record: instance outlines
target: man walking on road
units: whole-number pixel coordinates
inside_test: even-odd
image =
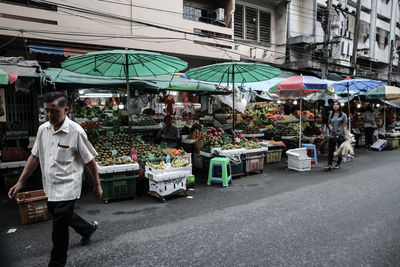
[[[10,198],[15,197],[24,185],[27,180],[39,165],[41,166],[43,186],[45,192],[48,199],[48,209],[53,217],[53,226],[52,239],[53,245],[49,266],[65,266],[67,259],[67,255],[69,240],[69,225],[82,236],[81,243],[83,246],[90,242],[98,226],[98,222],[88,222],[74,212],[74,208],[75,200],[80,197],[82,185],[82,174],[86,165],[88,172],[94,181],[94,191],[97,197],[101,198],[102,194],[102,190],[94,157],[98,154],[88,140],[85,132],[79,125],[72,121],[66,116],[69,111],[67,97],[59,92],[52,92],[44,95],[44,107],[48,121],[39,127],[35,144],[32,149],[32,154],[28,159],[25,167],[16,185],[11,188],[8,194]]]

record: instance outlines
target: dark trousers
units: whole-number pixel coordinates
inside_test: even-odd
[[[67,254],[69,242],[69,225],[79,234],[83,237],[88,237],[93,230],[93,226],[74,212],[74,208],[75,200],[70,200],[72,201],[47,202],[48,207],[48,211],[52,214],[53,218],[53,224],[52,237],[53,247],[51,253],[51,258],[48,266],[65,266],[67,259]]]
[[[373,143],[373,135],[376,128],[372,127],[366,127],[364,128],[365,134],[365,143],[367,147],[371,146]]]
[[[336,141],[334,138],[329,138],[329,146],[328,161],[328,165],[332,165],[334,153],[336,146],[340,147],[344,140],[342,139]],[[340,165],[342,161],[342,157],[338,157],[337,164],[338,165]]]

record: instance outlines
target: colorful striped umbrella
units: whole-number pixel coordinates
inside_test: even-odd
[[[293,76],[286,79],[282,81],[275,86],[270,89],[270,92],[275,93],[287,98],[298,98],[309,94],[328,90],[328,86],[327,82],[315,77],[311,76],[305,76],[299,75],[301,76]]]
[[[18,76],[18,75],[14,73],[10,73],[2,69],[0,69],[0,84],[3,85],[8,85],[13,83],[17,80]]]
[[[315,77],[311,76],[305,76],[299,75],[301,76],[296,76],[290,77],[284,80],[277,85],[276,88],[272,88],[273,91],[283,97],[288,98],[300,98],[300,112],[299,121],[300,125],[299,130],[299,147],[301,147],[302,131],[301,132],[302,116],[302,97],[312,93],[315,93],[328,90],[328,86],[327,82]]]

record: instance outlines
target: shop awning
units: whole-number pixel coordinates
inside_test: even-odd
[[[0,68],[8,72],[17,74],[19,78],[20,77],[39,77],[40,73],[40,67],[39,63],[35,60],[25,60],[24,58],[20,57],[0,57]]]
[[[131,85],[136,89],[141,90],[159,90],[183,91],[198,92],[207,92],[219,94],[228,93],[228,91],[219,88],[215,85],[202,82],[193,81],[179,76],[165,75],[159,75],[161,76],[156,76],[136,78],[131,78],[130,81]],[[48,75],[58,88],[62,85],[62,88],[67,87],[71,89],[99,87],[109,87],[113,86],[118,87],[125,87],[125,79],[116,77],[111,77],[93,76],[75,73],[59,68],[49,68],[42,71],[47,75]]]
[[[66,57],[85,54],[89,52],[93,52],[94,50],[81,49],[77,48],[67,47],[39,44],[30,44],[28,45],[29,49],[29,53],[39,53],[44,54],[57,55]]]
[[[56,84],[56,87],[65,86],[71,89],[85,88],[98,87],[108,87],[113,86],[120,87],[118,86],[125,87],[126,83],[125,79],[120,78],[116,77],[111,77],[93,76],[75,73],[59,68],[49,68],[42,71],[49,76],[52,81]],[[135,78],[131,78],[130,83],[136,88],[138,87],[148,89],[157,89],[159,88],[150,82],[142,81]]]

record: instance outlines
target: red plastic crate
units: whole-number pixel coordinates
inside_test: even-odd
[[[260,153],[246,154],[246,173],[253,172],[261,171],[262,172],[264,168],[264,157],[265,157],[264,153]]]
[[[30,224],[48,220],[52,218],[51,214],[48,212],[47,205],[47,198],[43,190],[37,190],[33,191],[26,192],[18,193],[16,198],[19,208],[20,215],[22,224]]]

